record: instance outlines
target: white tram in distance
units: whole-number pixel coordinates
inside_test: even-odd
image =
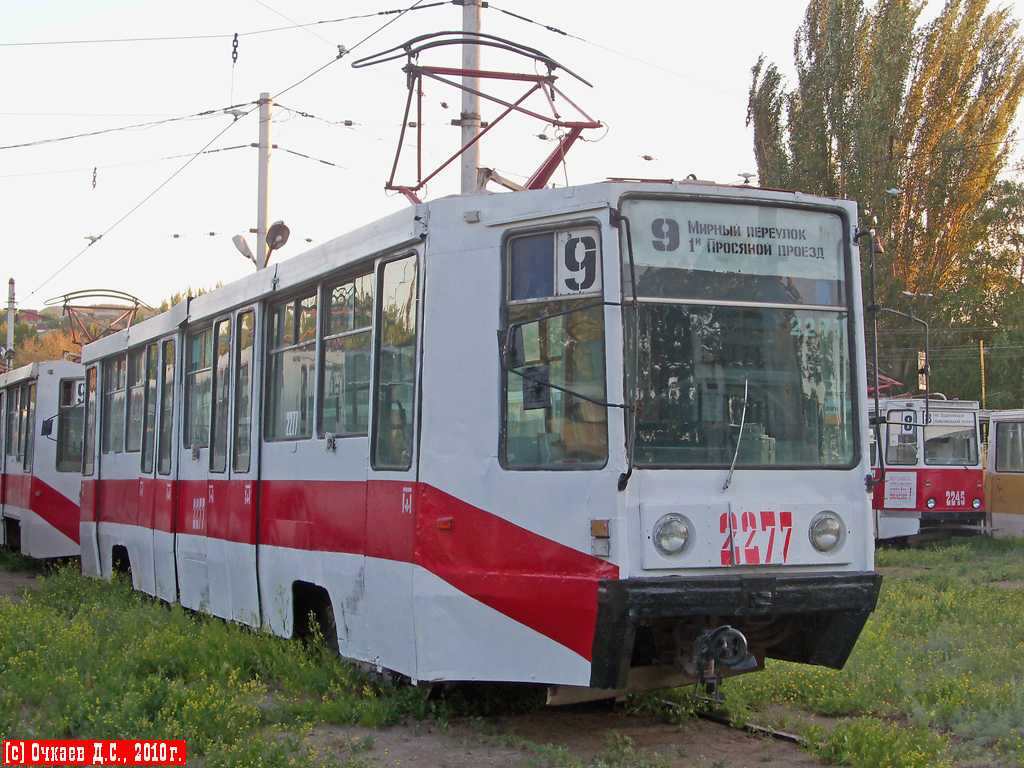
[[[129,565],[134,586],[163,599],[288,636],[305,632],[311,615],[323,621],[343,656],[420,681],[503,681],[547,684],[553,702],[691,683],[758,667],[769,657],[841,668],[876,602],[880,579],[873,566],[863,325],[854,203],[796,194],[686,182],[606,182],[586,186],[452,197],[418,204],[85,347],[87,404],[82,516],[83,570],[98,578]]]
[[[873,495],[876,535],[879,540],[895,539],[911,541],[958,532],[982,532],[986,524],[985,479],[980,433],[979,402],[905,397],[879,399],[879,411],[885,420],[881,427],[884,473],[877,466],[878,454],[873,455],[876,478],[880,478]]]
[[[33,558],[42,559],[78,556],[79,550],[80,508],[84,405],[83,367],[77,363],[61,360],[28,364],[0,375],[0,543]]]

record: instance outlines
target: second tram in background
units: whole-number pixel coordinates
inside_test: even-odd
[[[82,513],[83,571],[97,577],[128,566],[136,589],[286,636],[306,632],[313,613],[343,656],[422,681],[505,681],[549,684],[553,702],[692,683],[762,666],[766,657],[842,668],[877,599],[880,577],[873,568],[863,323],[854,203],[805,195],[700,183],[611,182],[575,187],[452,197],[415,205],[85,347],[87,409]]]
[[[986,519],[984,469],[981,449],[979,407],[978,402],[906,397],[880,399],[878,408],[885,422],[881,425],[882,457],[873,445],[873,460],[876,476],[880,473],[879,457],[884,467],[884,478],[874,488],[873,501],[877,539],[907,540],[956,532],[984,531]]]
[[[30,364],[0,375],[0,544],[16,549],[26,556],[40,559],[78,555],[84,400],[84,376],[81,364],[68,361],[50,361]]]

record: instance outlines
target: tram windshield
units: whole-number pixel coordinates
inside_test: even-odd
[[[639,467],[729,466],[754,467],[835,467],[851,465],[855,461],[853,389],[850,349],[850,311],[847,300],[847,254],[841,217],[829,212],[731,203],[631,200],[622,207],[631,223],[639,314],[627,312],[628,378],[637,398],[634,460]]]
[[[951,466],[978,465],[979,461],[979,442],[974,414],[946,414],[932,410],[932,423],[924,428],[924,460],[926,465]]]

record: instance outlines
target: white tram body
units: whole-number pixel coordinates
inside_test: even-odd
[[[854,203],[805,195],[684,182],[608,182],[585,186],[446,198],[408,208],[85,347],[87,402],[82,516],[83,570],[97,577],[130,563],[134,586],[158,597],[288,636],[305,630],[310,612],[335,624],[341,655],[421,681],[512,681],[614,691],[693,683],[696,638],[726,624],[742,632],[759,665],[767,656],[841,668],[877,599],[880,580],[873,567],[864,350]]]
[[[19,549],[23,555],[41,559],[79,555],[79,501],[81,485],[82,430],[84,406],[83,367],[77,363],[62,360],[29,364],[0,375],[0,544]]]

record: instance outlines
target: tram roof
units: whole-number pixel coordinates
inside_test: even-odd
[[[41,372],[48,373],[55,373],[61,376],[68,376],[81,375],[81,365],[70,360],[54,360],[29,363],[7,372],[0,374],[0,388],[6,387],[38,378]]]
[[[200,296],[185,300],[168,311],[86,345],[83,349],[82,363],[89,363],[131,346],[160,338],[185,324],[213,318],[236,307],[284,292],[351,264],[408,246],[426,238],[430,217],[491,227],[551,220],[612,207],[626,194],[683,194],[769,202],[828,202],[854,213],[856,205],[850,201],[755,187],[722,185],[702,180],[648,180],[611,179],[586,185],[498,193],[484,192],[466,195],[454,195],[414,205],[351,231]]]

